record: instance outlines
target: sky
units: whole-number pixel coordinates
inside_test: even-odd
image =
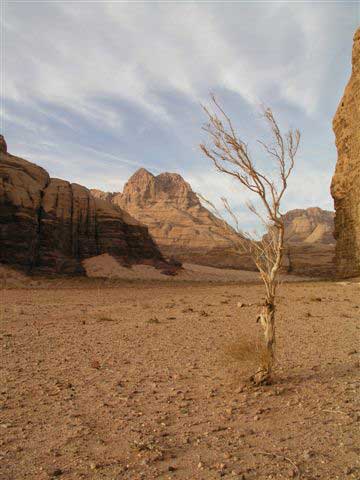
[[[7,141],[9,152],[42,166],[53,176],[107,191],[121,191],[125,182],[141,166],[156,174],[167,171],[180,173],[197,191],[217,204],[221,196],[227,196],[244,227],[252,226],[253,221],[243,204],[252,197],[232,180],[217,172],[200,151],[199,144],[207,139],[202,127],[206,119],[200,104],[208,104],[210,91],[214,94],[233,120],[238,133],[248,144],[257,165],[266,170],[269,160],[257,147],[257,139],[270,139],[259,110],[262,104],[271,107],[282,129],[299,128],[303,134],[296,165],[284,201],[283,210],[316,206],[330,210],[334,207],[329,188],[337,157],[332,120],[351,72],[351,52],[353,35],[360,22],[360,2],[259,2],[255,1],[239,2],[174,1],[162,2],[8,1],[1,4],[1,130]]]

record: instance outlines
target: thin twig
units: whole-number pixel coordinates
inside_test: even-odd
[[[331,413],[337,413],[345,415],[349,415],[349,413],[341,411],[335,410],[329,410],[325,409],[321,411]]]

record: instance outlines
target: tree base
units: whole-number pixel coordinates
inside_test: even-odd
[[[254,385],[258,386],[263,385],[268,385],[272,384],[272,380],[271,373],[268,371],[263,369],[259,369],[254,375],[250,377],[250,379]]]

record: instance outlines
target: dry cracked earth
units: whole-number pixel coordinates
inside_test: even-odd
[[[193,284],[64,280],[33,284],[28,288],[1,289],[1,303],[0,480],[94,479],[181,479],[185,480],[216,479],[360,479],[359,404],[359,348],[360,284],[323,282],[283,284],[280,291],[277,332],[278,361],[275,384],[253,389],[245,383],[254,368],[250,362],[230,357],[229,346],[255,338],[259,331],[255,318],[262,292],[261,284]]]

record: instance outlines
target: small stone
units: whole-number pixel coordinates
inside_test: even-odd
[[[100,369],[100,362],[97,360],[93,360],[91,363],[91,367],[95,369]]]
[[[52,473],[52,476],[55,477],[61,476],[63,473],[63,472],[60,468],[56,468]]]
[[[199,462],[197,466],[199,470],[200,469],[203,469],[204,465],[202,462]]]
[[[169,473],[170,472],[172,472],[176,471],[176,467],[170,465],[168,468]]]

